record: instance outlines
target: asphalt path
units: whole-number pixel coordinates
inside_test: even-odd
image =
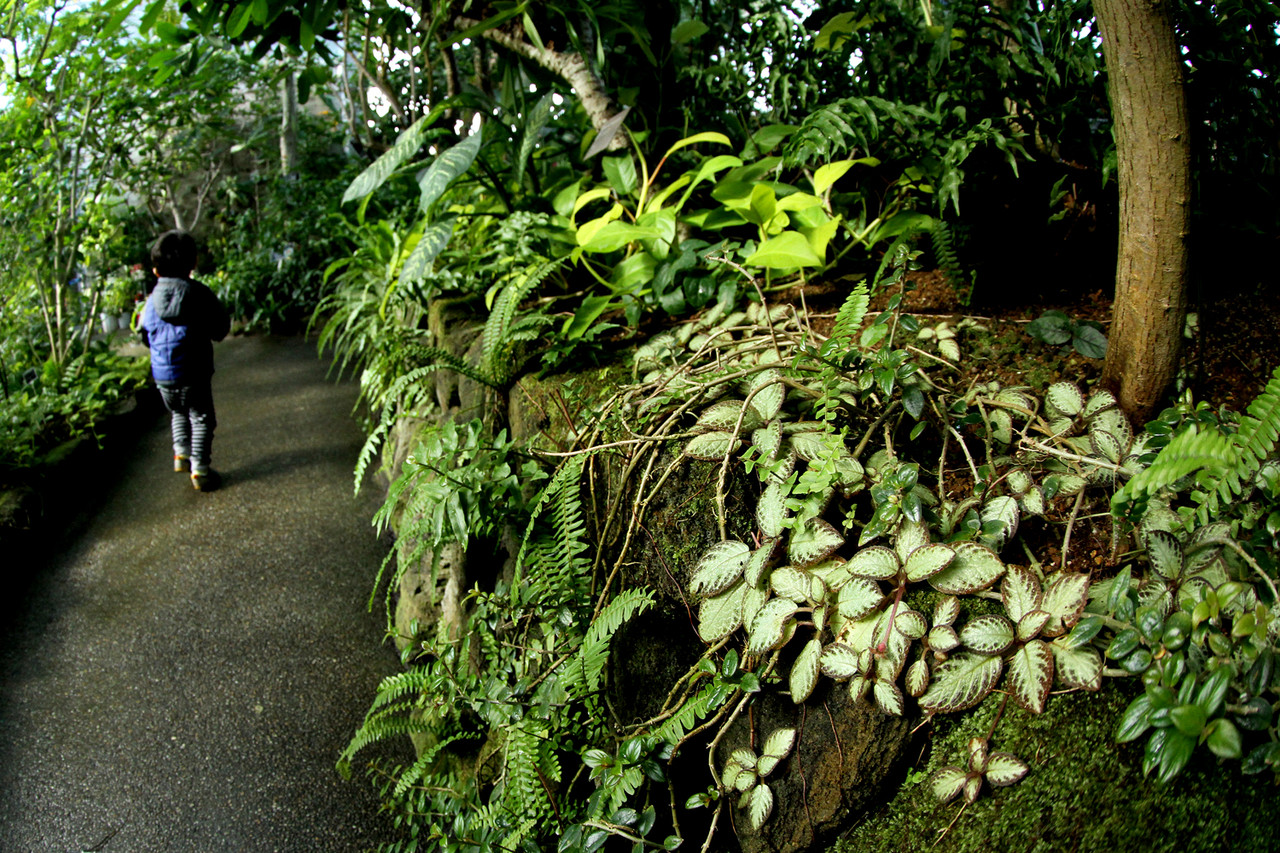
[[[383,616],[365,610],[372,580],[385,551],[369,524],[378,497],[371,487],[352,497],[352,471],[363,438],[350,416],[356,387],[330,381],[312,345],[299,339],[235,338],[217,345],[214,393],[219,418],[212,463],[226,478],[221,490],[203,495],[172,470],[167,418],[158,412],[140,420],[136,435],[112,443],[101,464],[67,481],[90,510],[68,516],[29,553],[0,554],[8,584],[0,624],[0,852],[89,851],[112,853],[251,851],[355,851],[371,848],[388,833],[372,784],[363,777],[342,781],[333,764],[366,711],[379,679],[397,670],[395,652],[383,642]]]

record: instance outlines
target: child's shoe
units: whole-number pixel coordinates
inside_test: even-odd
[[[194,490],[202,492],[210,492],[217,489],[221,483],[221,476],[215,471],[210,469],[205,471],[192,470],[191,475],[191,480]]]
[[[185,472],[190,470],[190,463],[188,457],[180,454],[174,454],[174,472]]]

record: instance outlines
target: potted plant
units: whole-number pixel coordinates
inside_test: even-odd
[[[110,333],[121,327],[128,328],[137,287],[128,274],[115,274],[107,279],[102,296],[102,317],[104,331]]]

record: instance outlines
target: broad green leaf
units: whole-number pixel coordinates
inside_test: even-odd
[[[976,652],[983,654],[1000,654],[1010,647],[1015,639],[1015,627],[1009,620],[997,614],[988,614],[972,619],[959,630],[960,643]]]
[[[604,223],[601,227],[592,230],[586,244],[581,244],[584,251],[595,253],[605,253],[617,251],[632,243],[661,236],[661,232],[654,228],[641,226],[615,220]],[[587,223],[578,233],[581,237],[591,223]]]
[[[785,483],[771,482],[766,487],[756,507],[756,518],[763,534],[768,537],[775,538],[781,536],[790,513],[786,506],[786,501],[789,496],[789,488]]]
[[[668,158],[672,154],[681,149],[689,146],[705,142],[720,144],[728,146],[732,144],[731,140],[723,133],[713,132],[702,132],[682,139],[678,141],[669,148],[664,155],[664,159]]]
[[[811,566],[826,559],[844,544],[845,540],[831,524],[821,519],[809,519],[802,528],[793,531],[788,547],[788,555],[791,563],[801,567]]]
[[[573,205],[570,215],[571,222],[576,221],[576,214],[584,207],[591,202],[602,199],[607,199],[612,197],[612,191],[607,187],[597,187],[578,196]],[[619,216],[621,212],[619,209]]]
[[[908,580],[914,582],[920,582],[936,575],[948,566],[955,557],[955,552],[951,546],[941,543],[922,546],[916,549],[908,558],[904,567],[905,574]]]
[[[794,192],[777,200],[777,209],[792,212],[815,208],[822,209],[822,200],[812,195],[801,192]]]
[[[752,431],[762,426],[763,422],[759,415],[752,407],[746,406],[744,400],[726,400],[717,403],[706,409],[699,417],[697,424],[699,428],[724,431]]]
[[[1007,569],[1001,589],[1003,603],[1010,619],[1016,622],[1020,621],[1026,614],[1034,610],[1039,610],[1042,598],[1040,582],[1028,569],[1012,564]]]
[[[399,278],[400,283],[415,284],[427,278],[433,270],[435,260],[452,238],[456,219],[450,218],[438,222],[427,228],[402,266]]]
[[[1044,636],[1055,637],[1065,633],[1075,622],[1086,605],[1088,598],[1089,578],[1087,574],[1061,572],[1053,576],[1044,592],[1040,608],[1050,614],[1050,619],[1043,629]]]
[[[969,775],[960,768],[953,766],[944,766],[935,771],[930,777],[927,783],[931,792],[942,805],[949,802],[961,793]]]
[[[933,681],[928,690],[920,699],[920,705],[927,711],[949,713],[973,707],[989,694],[999,680],[1004,668],[1003,660],[999,657],[964,652],[952,656],[935,669]]]
[[[585,248],[599,231],[603,230],[606,226],[620,218],[624,212],[622,205],[616,203],[603,215],[584,223],[576,229],[575,238],[579,247]]]
[[[1183,565],[1183,552],[1181,544],[1173,534],[1162,530],[1149,530],[1145,538],[1150,564],[1155,571],[1166,579],[1175,580],[1181,576]]]
[[[759,655],[780,647],[785,641],[787,624],[793,617],[797,609],[796,603],[784,599],[771,598],[760,610],[750,627],[747,649],[749,653]]]
[[[1131,702],[1122,715],[1117,728],[1116,739],[1119,743],[1129,742],[1138,738],[1150,728],[1153,708],[1150,694],[1144,693]]]
[[[1012,697],[1018,705],[1033,713],[1042,713],[1054,678],[1054,659],[1048,643],[1041,640],[1032,640],[1014,653],[1008,663],[1008,682]]]
[[[790,754],[795,742],[796,732],[795,728],[781,728],[772,732],[763,745],[757,767],[757,771],[762,778],[771,774],[778,764]]]
[[[253,4],[249,2],[239,2],[226,21],[225,34],[230,39],[235,39],[242,35],[252,18]]]
[[[704,554],[694,569],[691,581],[691,591],[696,595],[714,596],[720,594],[741,577],[751,550],[746,544],[733,540],[726,540],[715,544]]]
[[[1197,742],[1195,737],[1188,736],[1172,728],[1157,730],[1148,742],[1144,763],[1144,772],[1157,768],[1157,781],[1162,784],[1169,782],[1178,775],[1190,760]]]
[[[440,153],[422,175],[419,181],[420,196],[420,210],[427,212],[445,192],[451,183],[468,170],[474,162],[481,148],[483,133],[483,126],[459,143]]]
[[[952,545],[955,555],[949,566],[941,572],[928,579],[929,584],[936,590],[953,595],[966,595],[990,587],[1005,573],[1005,565],[993,551],[975,542],[959,542]]]
[[[819,258],[803,234],[795,231],[785,231],[775,237],[766,241],[751,255],[742,262],[746,266],[763,267],[769,269],[794,269],[804,267],[819,267],[824,262]]]
[[[848,620],[862,620],[884,602],[885,595],[876,581],[861,577],[852,577],[839,588],[837,600],[837,607],[840,614]]]
[[[1084,409],[1085,401],[1077,386],[1073,382],[1056,382],[1046,390],[1046,404],[1055,412],[1061,416],[1073,418],[1081,414]]]
[[[700,20],[693,19],[679,23],[672,31],[671,39],[672,45],[682,45],[703,35],[709,31],[709,26]]]
[[[700,606],[698,628],[699,636],[706,642],[715,642],[727,636],[741,626],[743,618],[743,606],[747,588],[744,583],[738,583],[719,595],[704,600]]]
[[[1029,767],[1026,762],[1016,756],[1006,752],[994,752],[989,756],[986,766],[986,779],[994,787],[1002,787],[1011,785],[1021,780],[1029,771]]]
[[[821,654],[820,661],[822,672],[829,677],[839,680],[847,679],[859,674],[862,670],[860,663],[858,651],[848,645],[841,643],[833,643],[825,648]]]
[[[437,107],[426,116],[416,121],[401,133],[394,145],[357,176],[347,188],[342,197],[343,204],[370,194],[384,183],[386,179],[406,162],[417,154],[433,124],[439,117],[443,108]]]
[[[760,784],[751,790],[748,808],[752,828],[758,831],[772,814],[774,800],[772,792],[766,784]]]
[[[605,175],[611,186],[618,196],[629,196],[637,187],[637,175],[634,158],[629,152],[620,154],[602,158],[602,165]]]
[[[693,458],[709,461],[719,461],[736,452],[741,442],[730,433],[717,431],[707,433],[693,437],[685,446],[685,454]]]
[[[1206,740],[1206,744],[1215,755],[1224,759],[1240,759],[1243,753],[1241,733],[1234,723],[1225,718],[1218,718],[1209,724]]]
[[[1103,665],[1102,657],[1094,647],[1088,646],[1072,649],[1055,641],[1051,646],[1053,651],[1058,679],[1064,685],[1093,691],[1099,689],[1101,684]]]
[[[854,575],[875,580],[889,580],[897,577],[900,568],[899,560],[894,551],[884,546],[870,546],[861,549],[847,562],[846,566]]]
[[[873,158],[860,158],[837,161],[820,166],[815,170],[812,182],[815,195],[822,195],[842,177],[855,165],[860,164],[873,166],[878,165],[878,161]]]
[[[894,682],[875,680],[873,688],[873,695],[877,705],[883,713],[894,716],[903,716],[905,704],[903,694]]]
[[[816,636],[808,641],[793,664],[789,676],[790,695],[793,702],[799,704],[807,700],[812,693],[821,670],[820,663],[822,652],[822,641]]]

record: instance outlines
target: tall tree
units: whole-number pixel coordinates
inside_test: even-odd
[[[1116,389],[1122,407],[1136,422],[1148,418],[1174,377],[1185,312],[1188,236],[1190,224],[1190,129],[1180,56],[1168,0],[1095,0],[1094,5],[1102,35],[1108,75],[1119,176],[1120,228],[1113,324],[1103,377],[1104,383]]]

